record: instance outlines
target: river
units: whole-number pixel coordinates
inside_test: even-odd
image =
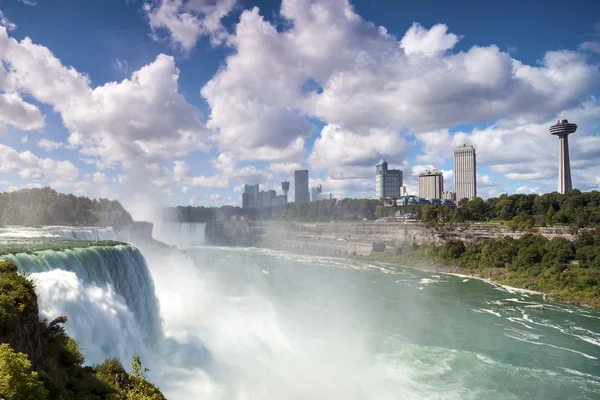
[[[95,246],[73,250],[63,248],[74,243],[73,239],[23,238],[2,239],[2,245],[10,249],[28,248],[28,239],[40,249],[46,240],[51,250],[3,256],[16,261],[21,272],[30,273],[36,284],[42,317],[50,319],[68,314],[67,332],[80,342],[89,364],[100,363],[105,357],[120,357],[126,366],[134,354],[140,354],[153,380],[170,399],[240,400],[257,399],[333,400],[449,399],[600,399],[600,312],[546,301],[539,295],[491,284],[480,280],[401,267],[248,248],[199,246],[178,252],[144,248],[143,256],[134,246]],[[543,303],[543,311],[526,307]]]

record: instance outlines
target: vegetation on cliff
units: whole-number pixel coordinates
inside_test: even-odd
[[[86,197],[78,197],[71,194],[61,194],[50,188],[23,189],[12,192],[0,192],[0,226],[7,225],[39,226],[46,225],[95,226],[112,226],[117,229],[129,224],[133,221],[131,216],[118,201],[105,199],[90,199]]]
[[[0,260],[0,398],[7,400],[98,400],[102,399],[119,400],[161,400],[165,399],[158,389],[146,380],[145,374],[147,370],[143,368],[139,357],[134,357],[131,374],[127,373],[119,361],[115,359],[109,359],[99,365],[91,366],[84,366],[85,359],[78,344],[64,332],[63,324],[67,321],[67,317],[60,317],[49,323],[39,320],[38,313],[37,299],[32,281],[18,274],[16,264]]]
[[[507,237],[484,239],[469,242],[453,239],[442,245],[412,245],[383,253],[373,253],[370,258],[377,260],[416,266],[458,266],[461,272],[488,278],[506,285],[547,293],[555,300],[600,308],[600,236],[585,232],[576,241],[570,241],[560,237],[549,239],[539,235],[527,234],[518,239]]]

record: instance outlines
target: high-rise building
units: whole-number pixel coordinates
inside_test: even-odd
[[[285,203],[287,203],[289,188],[290,190],[290,182],[286,181],[285,181],[283,182],[282,183],[282,189],[284,193],[285,199]]]
[[[447,191],[443,191],[442,194],[442,199],[447,200],[456,200],[455,193],[454,191],[449,190]]]
[[[440,199],[442,198],[443,186],[443,175],[441,171],[433,169],[435,170],[428,170],[420,174],[419,175],[419,197],[423,198]]]
[[[320,200],[319,196],[322,192],[322,185],[318,185],[311,188],[311,201],[316,201]]]
[[[308,186],[309,174],[308,170],[295,170],[295,202],[309,202],[310,200],[309,188]]]
[[[253,185],[244,185],[244,192],[242,196],[242,208],[254,208],[258,207],[259,197],[259,184]]]
[[[397,198],[401,196],[401,188],[403,185],[403,174],[401,170],[388,170],[388,164],[383,158],[376,166],[376,193],[377,199],[383,198],[391,198],[395,197]]]
[[[476,177],[476,154],[473,146],[464,144],[466,145],[456,147],[454,153],[454,178],[455,182],[454,189],[456,200],[460,201],[464,198],[470,199],[477,196]]]
[[[558,192],[562,194],[572,190],[572,186],[570,166],[569,150],[568,143],[568,135],[577,131],[577,125],[573,123],[569,123],[567,119],[560,119],[557,124],[550,127],[550,134],[559,136],[559,163],[558,186]]]

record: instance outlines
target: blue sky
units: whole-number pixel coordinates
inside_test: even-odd
[[[0,190],[51,185],[64,192],[121,198],[128,206],[171,204],[215,205],[241,203],[240,186],[247,182],[278,189],[280,180],[290,179],[295,168],[309,168],[312,182],[337,196],[374,197],[374,165],[381,157],[404,171],[409,192],[417,192],[415,177],[422,168],[437,167],[445,172],[446,188],[452,189],[452,150],[457,144],[470,143],[477,147],[480,194],[484,197],[517,192],[546,192],[555,190],[557,145],[546,129],[562,113],[581,127],[572,138],[571,151],[574,186],[586,190],[599,189],[600,180],[595,172],[600,163],[600,105],[596,99],[600,85],[600,5],[592,1],[442,1],[292,0],[274,1],[198,0],[160,0],[46,1],[0,0],[0,57],[4,65],[0,73]]]

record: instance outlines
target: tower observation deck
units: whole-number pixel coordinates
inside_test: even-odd
[[[558,192],[562,194],[572,190],[572,184],[570,166],[568,139],[569,134],[576,132],[577,128],[577,125],[573,123],[569,123],[567,119],[561,119],[554,125],[549,128],[550,134],[559,136],[559,163],[558,186]]]

